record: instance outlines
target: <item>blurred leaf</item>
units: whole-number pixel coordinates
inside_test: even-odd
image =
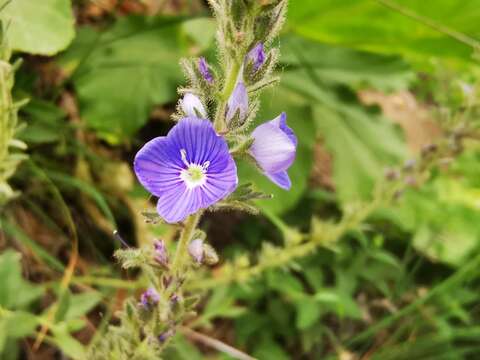
[[[75,20],[72,12],[70,0],[0,0],[0,19],[6,21],[8,34],[10,44],[14,50],[43,55],[52,55],[66,48],[74,37],[74,24]]]
[[[295,276],[290,273],[286,271],[278,270],[271,270],[266,273],[266,280],[269,288],[275,290],[279,292],[287,295],[294,299],[299,297],[299,296],[303,298],[304,289],[302,283]]]
[[[262,200],[256,201],[259,206],[273,213],[282,213],[294,206],[303,194],[307,185],[308,175],[312,166],[312,150],[315,137],[314,125],[310,111],[304,104],[300,97],[287,89],[280,87],[281,88],[266,92],[262,99],[262,107],[257,116],[257,124],[273,119],[283,111],[287,112],[287,123],[294,131],[298,139],[298,144],[296,158],[294,163],[288,172],[292,182],[292,186],[289,191],[285,191],[274,184],[256,169],[253,165],[243,162],[239,162],[238,166],[239,178],[244,182],[252,182],[263,192],[267,194],[273,194],[273,199]]]
[[[200,351],[182,335],[178,333],[174,338],[171,346],[167,347],[162,355],[165,359],[178,360],[201,360],[205,358]]]
[[[73,319],[84,316],[98,304],[101,300],[102,296],[99,292],[93,291],[89,291],[79,294],[75,294],[71,295],[70,299],[70,303],[67,311],[66,311],[64,319],[67,320]]]
[[[36,316],[30,313],[22,311],[13,311],[1,319],[0,320],[5,322],[5,329],[7,329],[7,337],[15,339],[25,337],[33,334],[39,322]]]
[[[23,279],[20,261],[21,255],[11,250],[7,250],[0,255],[0,306],[4,307],[10,310],[19,309],[23,309],[40,296],[43,291],[40,287],[32,285]]]
[[[52,305],[53,306],[51,307],[56,306],[55,313],[55,322],[60,322],[64,320],[65,319],[65,315],[67,312],[70,306],[70,300],[72,295],[68,289],[64,289],[66,290],[60,290],[59,298],[56,304]]]
[[[446,176],[440,176],[420,189],[408,191],[404,194],[395,208],[384,209],[379,213],[382,217],[386,217],[401,226],[405,230],[413,232],[413,244],[416,249],[435,260],[458,266],[462,265],[467,257],[479,244],[480,229],[478,227],[478,199],[480,199],[478,188],[469,186],[470,180],[468,176],[461,179],[451,179]]]
[[[301,330],[305,329],[311,326],[316,322],[317,322],[320,317],[322,313],[321,305],[314,299],[308,298],[310,297],[306,297],[300,301],[296,305],[296,310],[297,314],[296,321],[296,327]]]
[[[60,140],[65,135],[66,125],[64,122],[66,115],[64,111],[53,103],[37,99],[31,99],[28,104],[21,109],[23,116],[27,121],[28,126],[25,127],[20,134],[20,138],[30,144],[36,144],[56,142]]]
[[[319,131],[324,139],[326,147],[333,153],[333,175],[339,200],[345,203],[369,198],[374,185],[383,176],[384,170],[387,166],[396,164],[404,155],[404,144],[400,141],[394,126],[385,119],[373,114],[369,114],[359,106],[339,103],[336,109],[318,105],[314,110],[314,115]]]
[[[414,78],[414,74],[407,63],[397,56],[385,56],[372,53],[354,50],[349,48],[329,45],[292,35],[282,37],[282,50],[281,63],[293,68],[304,67],[309,67],[324,84],[333,85],[342,84],[350,86],[369,86],[386,91],[405,89]]]
[[[60,348],[63,353],[75,360],[82,360],[86,359],[86,352],[84,346],[80,342],[70,335],[67,327],[65,323],[60,323],[52,327],[51,330],[53,334],[52,340],[57,347]]]
[[[471,60],[472,48],[424,24],[387,7],[381,5],[380,1],[362,0],[345,0],[341,2],[329,0],[304,0],[290,7],[289,16],[289,25],[297,33],[315,40],[333,44],[339,44],[366,50],[390,54],[401,54],[414,59],[424,61],[433,56],[439,56],[464,61]],[[395,0],[390,2],[432,20],[441,25],[465,34],[474,38],[479,36],[478,25],[480,21],[480,4],[479,0],[465,1],[438,0],[433,3],[414,0]]]
[[[212,294],[207,304],[202,313],[198,323],[200,324],[207,325],[209,324],[211,320],[217,317],[229,318],[233,318],[237,317],[241,315],[245,312],[245,308],[235,305],[235,299],[232,293],[230,292],[228,287],[222,286],[215,289]]]
[[[56,270],[63,272],[65,268],[63,264],[57,259],[49,253],[34,240],[29,237],[24,231],[17,226],[7,221],[2,221],[2,231],[3,229],[7,235],[14,237],[18,241],[24,246],[28,247],[37,257]]]
[[[190,38],[198,45],[198,49],[195,51],[204,51],[208,49],[213,43],[215,39],[216,25],[216,21],[212,18],[194,18],[196,19],[187,20],[182,24],[182,28],[185,34]]]
[[[337,293],[334,292],[329,290],[322,290],[318,292],[317,292],[314,297],[318,302],[327,303],[337,303],[341,301],[340,298]]]
[[[132,16],[120,19],[110,28],[98,34],[89,28],[81,29],[76,39],[60,62],[66,71],[73,71],[73,81],[78,94],[81,114],[87,125],[97,131],[98,135],[113,143],[126,140],[147,122],[149,114],[154,105],[161,105],[176,99],[176,86],[183,80],[178,62],[182,54],[178,45],[179,28],[182,18],[151,18]]]
[[[291,358],[282,348],[279,344],[275,342],[272,338],[267,336],[263,336],[261,340],[256,343],[254,352],[252,353],[253,357],[258,359],[265,360],[287,360]]]

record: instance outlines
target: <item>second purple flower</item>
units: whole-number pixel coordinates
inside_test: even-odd
[[[291,182],[287,170],[292,164],[295,158],[296,153],[297,139],[292,129],[287,126],[286,121],[286,113],[283,113],[275,119],[258,126],[252,133],[253,142],[249,151],[250,153],[264,173],[270,180],[282,188],[288,190],[291,186]]]

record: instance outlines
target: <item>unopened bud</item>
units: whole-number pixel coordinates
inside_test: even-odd
[[[143,293],[142,294],[140,300],[140,304],[143,308],[148,309],[150,309],[158,303],[160,299],[160,297],[156,290],[153,288],[149,288]]]
[[[203,260],[204,256],[203,244],[203,240],[201,239],[193,239],[188,246],[188,251],[193,260],[198,264],[201,264]]]
[[[195,95],[190,93],[186,93],[183,98],[180,102],[180,106],[185,115],[190,116],[202,118],[207,118],[207,113],[200,99]]]
[[[214,265],[218,263],[219,259],[219,258],[214,248],[208,244],[204,243],[203,246],[203,252],[204,258],[203,262],[208,265]]]
[[[247,90],[244,83],[240,80],[236,85],[227,103],[227,109],[226,118],[228,125],[234,118],[238,113],[240,123],[243,123],[247,116],[249,107]]]
[[[253,65],[253,70],[256,72],[264,63],[266,58],[264,50],[264,46],[263,43],[259,42],[255,47],[250,50],[246,56],[245,61],[247,64],[250,63]]]
[[[206,82],[209,84],[212,84],[214,80],[214,79],[209,69],[208,63],[204,57],[201,57],[199,60],[198,65],[198,69],[201,74]]]
[[[172,328],[166,331],[158,336],[158,341],[161,343],[163,343],[170,338],[175,334],[175,330]]]
[[[165,242],[162,240],[156,240],[154,243],[154,258],[156,262],[165,267],[168,267],[168,262],[169,262],[168,258],[168,254],[166,248]]]

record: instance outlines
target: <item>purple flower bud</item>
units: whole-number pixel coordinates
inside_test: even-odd
[[[214,80],[212,75],[210,72],[208,64],[206,61],[206,59],[204,57],[200,57],[198,64],[198,68],[204,79],[210,84],[212,84]]]
[[[201,264],[203,259],[203,240],[201,239],[194,239],[189,243],[188,247],[188,251],[190,255],[196,263]]]
[[[207,114],[205,109],[200,99],[196,96],[190,93],[186,93],[180,103],[182,110],[186,116],[198,117],[203,118],[207,118]]]
[[[226,117],[227,123],[230,123],[236,114],[238,111],[239,113],[241,123],[246,117],[248,113],[248,96],[247,91],[245,85],[241,80],[236,85],[234,90],[229,99],[227,103],[227,112]]]
[[[292,129],[286,125],[286,113],[283,113],[276,118],[257,127],[252,133],[253,142],[249,150],[249,152],[253,157],[266,176],[273,182],[282,188],[288,190],[291,186],[291,182],[288,176],[287,170],[292,164],[295,158],[296,153],[297,139]]]
[[[264,47],[263,43],[259,42],[255,47],[251,49],[247,55],[245,59],[246,63],[252,62],[254,71],[258,71],[259,68],[264,64],[265,60],[265,56]]]
[[[154,257],[155,261],[156,261],[163,266],[166,267],[168,266],[168,254],[166,248],[165,242],[162,240],[156,240],[154,243],[154,250],[155,254]]]
[[[175,330],[173,329],[168,329],[168,330],[158,336],[158,340],[160,343],[164,343],[164,342],[175,334]]]
[[[157,304],[159,303],[160,297],[156,290],[153,288],[149,288],[141,295],[140,302],[141,306],[145,308],[146,309],[148,309]]]

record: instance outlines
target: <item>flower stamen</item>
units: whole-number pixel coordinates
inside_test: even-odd
[[[182,149],[180,150],[182,161],[186,165],[186,169],[183,169],[180,173],[180,177],[185,183],[188,189],[192,189],[196,187],[204,185],[206,183],[207,177],[206,172],[210,164],[210,161],[205,161],[203,165],[192,163],[188,163],[186,155],[186,149]]]

